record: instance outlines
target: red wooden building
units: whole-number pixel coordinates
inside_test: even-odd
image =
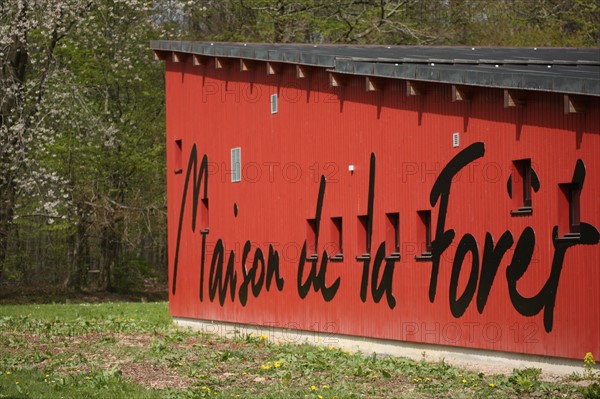
[[[166,61],[167,150],[170,306],[173,317],[269,326],[390,340],[582,359],[586,352],[600,353],[600,52],[596,49],[494,48],[277,45],[156,41],[150,44],[157,57]]]

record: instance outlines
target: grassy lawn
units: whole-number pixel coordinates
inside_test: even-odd
[[[511,375],[491,375],[455,368],[445,363],[417,362],[399,357],[353,354],[343,348],[271,343],[265,336],[247,335],[229,339],[172,327],[167,303],[105,303],[99,304],[0,305],[0,398],[309,398],[313,399],[356,398],[600,398],[597,375],[587,379],[583,365],[581,374],[556,382],[542,382],[536,369],[515,370]]]

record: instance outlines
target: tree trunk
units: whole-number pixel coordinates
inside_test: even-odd
[[[69,250],[69,274],[65,285],[69,288],[77,292],[81,292],[82,287],[86,284],[87,280],[86,276],[88,269],[89,244],[87,234],[87,221],[80,219],[77,223],[74,232],[67,238]]]
[[[14,211],[14,200],[15,196],[14,187],[12,184],[5,184],[0,181],[0,282],[2,282],[3,278],[5,263],[7,258],[9,245],[9,238],[11,237],[12,229],[12,223]]]
[[[105,290],[110,292],[114,290],[112,279],[112,272],[114,267],[119,263],[121,252],[121,239],[119,231],[118,222],[112,224],[103,226],[101,233],[101,252],[100,273],[99,280],[101,289]]]

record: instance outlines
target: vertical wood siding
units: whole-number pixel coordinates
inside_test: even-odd
[[[532,228],[535,239],[530,264],[515,285],[519,294],[527,298],[537,295],[549,279],[555,254],[552,232],[564,210],[559,184],[571,182],[579,158],[585,166],[585,181],[581,195],[581,221],[600,229],[600,99],[591,97],[587,114],[564,115],[562,94],[529,92],[525,108],[504,108],[502,89],[475,88],[471,102],[452,102],[450,85],[427,84],[424,96],[407,96],[405,81],[387,79],[382,92],[366,92],[364,76],[347,76],[344,87],[331,88],[325,70],[315,70],[309,79],[297,79],[294,66],[285,66],[279,75],[267,75],[265,64],[256,62],[254,71],[240,72],[236,62],[222,69],[192,66],[191,59],[184,63],[167,62],[167,151],[170,285],[173,281],[179,224],[182,220],[175,294],[171,290],[170,307],[173,316],[265,325],[398,340],[583,359],[585,352],[600,353],[600,245],[577,245],[569,248],[564,257],[553,311],[545,307],[527,317],[515,308],[506,275],[520,237]],[[441,204],[431,205],[430,196],[435,180],[454,157],[475,143],[483,143],[485,154],[464,167],[452,181],[444,229],[456,232],[450,247],[442,253],[434,302],[429,297],[432,261],[414,259],[424,252],[417,211],[431,210],[432,236],[435,240]],[[384,290],[375,302],[371,273],[367,275],[366,299],[362,301],[363,262],[355,258],[361,254],[358,216],[368,214],[371,154],[375,154],[370,272],[379,247],[386,239],[386,213],[399,213],[400,260],[391,264],[388,274],[384,260],[374,282]],[[328,261],[325,278],[302,297],[298,290],[300,252],[307,237],[308,219],[315,219],[321,176],[325,177],[318,245],[317,272],[322,264],[324,250],[334,247],[332,218],[342,218],[343,261]],[[192,230],[193,175],[189,184],[182,219],[182,199],[192,147],[196,146],[199,168],[203,155],[207,155],[209,217],[202,290],[200,283],[202,237],[200,223]],[[539,190],[532,193],[532,214],[510,216],[517,200],[509,198],[507,183],[517,160],[529,159],[539,181]],[[451,314],[453,263],[461,240],[468,234],[476,241],[478,260],[467,250],[455,285],[455,297],[464,299],[462,315]],[[487,234],[495,244],[508,230],[514,241],[501,260],[496,274],[482,261]],[[224,279],[231,254],[236,282],[233,293],[228,286],[221,305],[218,289],[212,301],[209,286],[220,269]],[[249,282],[244,306],[240,298],[244,283],[242,259],[246,252],[245,270],[250,271],[259,248],[265,260],[262,285],[260,267],[254,277],[256,297]],[[269,246],[278,254],[283,289],[279,290],[274,276],[267,292]],[[242,182],[231,183],[231,148],[241,147]],[[483,277],[493,281],[483,310],[477,310]],[[218,240],[223,243],[222,269],[211,267]],[[183,171],[176,174],[176,140],[182,140]],[[299,281],[305,282],[313,265],[307,261]],[[278,113],[271,114],[271,97],[278,93]],[[551,332],[544,323],[544,312],[552,312]],[[460,146],[454,149],[451,135],[460,133]],[[333,293],[338,278],[340,283],[331,299],[325,293]],[[202,199],[204,181],[198,188]],[[252,250],[243,251],[248,240]]]

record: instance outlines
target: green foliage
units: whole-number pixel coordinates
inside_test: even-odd
[[[530,393],[536,387],[540,384],[538,379],[542,369],[528,368],[521,370],[515,369],[512,376],[509,378],[509,382],[511,382],[518,393]]]
[[[445,362],[429,362],[425,357],[417,362],[406,358],[356,353],[340,347],[325,347],[293,342],[273,342],[268,335],[240,333],[230,339],[174,327],[171,323],[166,303],[110,303],[96,305],[78,304],[64,305],[0,306],[0,397],[22,397],[77,398],[81,397],[140,398],[301,398],[305,397],[319,399],[377,397],[404,398],[535,398],[542,397],[597,398],[598,383],[581,388],[566,381],[544,382],[538,369],[514,370],[511,375],[489,375],[471,370],[459,369]],[[161,383],[159,387],[151,388],[149,383]]]
[[[155,276],[155,271],[150,267],[145,259],[131,256],[124,256],[119,263],[113,269],[113,275],[114,281],[113,286],[117,292],[125,292],[138,291],[143,289],[144,279]]]
[[[209,4],[203,3],[185,5],[182,23],[182,32],[188,39],[201,40],[329,43],[383,44],[491,45],[504,46],[597,46],[600,42],[600,17],[599,6],[596,0],[500,0],[491,2],[486,0],[457,1],[440,0],[374,1],[336,0],[325,2],[313,0],[226,0]]]
[[[69,398],[108,398],[157,399],[162,397],[159,392],[153,392],[145,389],[123,380],[115,371],[96,371],[66,377],[62,376],[47,374],[34,368],[16,370],[8,374],[4,371],[0,376],[0,398],[46,398],[50,399]]]
[[[595,372],[594,371],[594,367],[596,363],[593,355],[591,352],[587,352],[583,360],[584,362],[584,366],[586,370],[586,377],[591,380],[594,376]]]
[[[585,399],[600,399],[600,384],[596,383],[594,383],[584,388],[582,392]]]

